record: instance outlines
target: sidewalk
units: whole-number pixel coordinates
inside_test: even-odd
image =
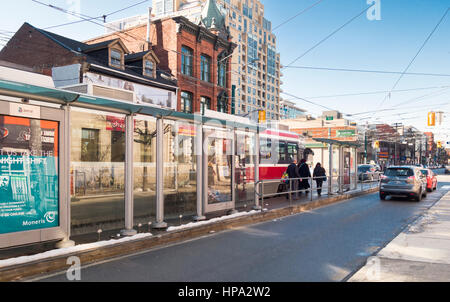
[[[347,281],[352,282],[446,282],[450,281],[450,191],[445,196],[421,217],[411,225],[383,249],[374,257],[369,258],[366,265]]]

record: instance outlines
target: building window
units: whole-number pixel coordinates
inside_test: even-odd
[[[125,160],[125,132],[121,131],[111,131],[111,162],[124,162]]]
[[[96,162],[100,161],[99,154],[99,129],[89,129],[83,128],[81,136],[81,162]]]
[[[192,65],[193,59],[193,52],[192,50],[188,48],[183,46],[182,48],[181,69],[181,73],[185,75],[192,76],[193,74],[193,63]]]
[[[206,82],[210,82],[211,80],[210,72],[211,68],[211,61],[210,57],[203,55],[201,57],[201,80]]]
[[[201,114],[204,115],[206,109],[210,110],[211,108],[211,99],[207,97],[201,97]]]
[[[114,67],[121,68],[123,67],[122,60],[123,62],[123,52],[119,51],[121,50],[114,49],[110,49],[110,65]]]
[[[228,113],[228,105],[227,98],[224,96],[219,96],[218,99],[217,111],[223,113]]]
[[[147,76],[151,77],[155,77],[156,73],[155,63],[154,62],[149,60],[145,60],[144,63],[144,75]]]
[[[192,99],[193,101],[192,93],[183,91],[182,93],[181,91],[181,111],[187,113],[191,113],[193,112],[193,108]]]
[[[218,66],[218,85],[221,87],[226,87],[226,63],[223,63],[219,61]]]

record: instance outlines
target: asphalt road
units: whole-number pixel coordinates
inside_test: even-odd
[[[95,281],[196,282],[262,282],[343,281],[364,265],[367,259],[392,240],[403,228],[436,202],[444,192],[441,188],[438,192],[431,193],[420,203],[400,199],[380,201],[378,194],[367,195],[322,208],[277,220],[221,233],[214,234],[194,240],[86,267],[81,270],[81,281]],[[39,281],[67,281],[65,272],[60,274],[47,277]],[[450,177],[443,176],[440,188],[450,185]]]

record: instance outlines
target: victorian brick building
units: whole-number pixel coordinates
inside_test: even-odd
[[[148,24],[143,24],[132,27],[122,26],[123,30],[107,34],[85,42],[89,44],[94,44],[120,37],[128,49],[133,52],[140,52],[148,48],[154,51],[160,61],[158,68],[172,74],[178,81],[178,111],[190,113],[203,112],[204,108],[226,113],[231,113],[231,72],[230,59],[236,45],[231,42],[231,38],[225,24],[225,17],[221,13],[216,5],[215,1],[208,1],[203,9],[198,25],[181,16],[149,20]]]

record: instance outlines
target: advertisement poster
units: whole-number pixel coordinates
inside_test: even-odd
[[[106,76],[93,73],[86,73],[85,76],[86,82],[89,83],[121,89],[131,91],[135,93],[137,102],[145,104],[150,104],[152,105],[175,110],[177,109],[177,101],[176,96],[174,92],[162,89],[134,83],[127,81]]]
[[[59,226],[59,190],[58,167],[58,122],[0,115],[0,234],[19,232]]]

